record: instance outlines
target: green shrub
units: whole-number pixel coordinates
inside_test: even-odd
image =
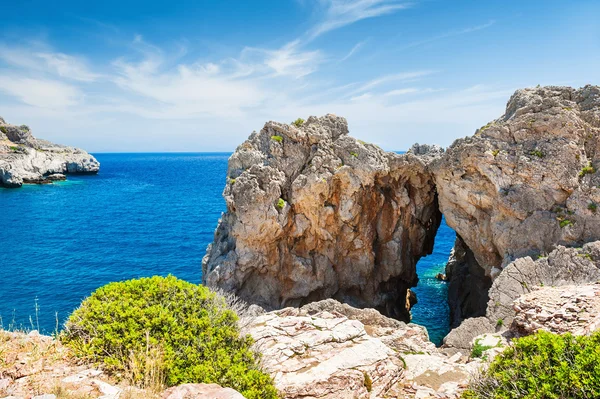
[[[468,398],[513,399],[521,398],[538,399],[599,398],[600,394],[600,332],[589,336],[575,337],[569,334],[559,335],[543,331],[533,335],[514,340],[511,346],[497,356],[480,378],[471,382],[470,388],[463,396]]]
[[[498,319],[496,325],[497,328],[499,328],[503,326],[504,324],[504,320],[502,319]]]
[[[535,156],[539,158],[543,158],[544,157],[544,153],[541,151],[537,149],[530,152],[530,155]]]
[[[279,143],[282,143],[283,141],[283,137],[279,135],[275,135],[271,136],[271,139]]]
[[[358,158],[358,153],[353,151],[352,151],[351,150],[350,155],[356,158],[357,156]]]
[[[285,207],[286,201],[284,199],[280,198],[279,198],[276,205],[279,209],[283,209]]]
[[[495,158],[500,152],[500,150],[499,149],[495,149],[493,151],[492,149],[492,154]]]
[[[480,339],[477,339],[474,344],[472,350],[471,354],[471,358],[480,358],[486,350],[493,348],[493,346],[485,345],[480,344]]]
[[[292,124],[299,128],[300,127],[304,124],[305,120],[301,118],[299,118],[297,119],[290,124]]]
[[[7,134],[7,130],[5,126],[0,126],[0,131],[5,134]]]
[[[582,169],[579,173],[579,177],[583,177],[588,174],[592,174],[595,173],[595,169],[592,165],[591,162],[588,162],[588,165],[582,168]]]
[[[588,204],[587,208],[594,213],[597,211],[597,204],[593,202],[592,202]]]
[[[561,228],[564,228],[573,225],[573,223],[572,221],[568,219],[563,219],[565,220],[560,220],[559,224]]]
[[[137,376],[138,381],[147,376],[135,371],[149,369],[148,363],[156,363],[160,369],[154,371],[164,376],[164,382],[169,386],[185,383],[215,383],[236,389],[247,398],[257,399],[278,397],[269,376],[259,369],[257,355],[251,350],[252,340],[250,336],[240,336],[237,315],[228,308],[225,299],[203,286],[187,283],[172,276],[164,277],[154,277],[112,283],[97,289],[69,318],[60,339],[72,349],[77,356],[94,363],[103,363],[107,370],[118,376],[131,375]]]

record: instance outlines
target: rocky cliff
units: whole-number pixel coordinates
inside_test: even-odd
[[[439,158],[432,163],[441,210],[448,224],[459,236],[455,251],[461,258],[451,260],[447,272],[450,276],[450,302],[455,324],[465,317],[485,315],[486,293],[496,275],[512,261],[523,256],[547,254],[557,245],[573,246],[600,239],[600,214],[597,210],[600,199],[600,174],[595,172],[600,165],[600,87],[587,86],[580,89],[565,87],[542,87],[519,90],[510,98],[504,115],[479,129],[474,136],[458,140]],[[462,277],[453,280],[454,275]]]
[[[595,172],[600,165],[600,87],[588,86],[578,89],[551,86],[519,90],[509,99],[504,116],[478,129],[473,136],[458,140],[446,151],[427,145],[416,145],[405,155],[384,152],[377,147],[350,138],[345,119],[331,115],[310,119],[301,127],[271,122],[241,145],[230,159],[226,189],[227,213],[223,215],[203,264],[203,280],[209,285],[235,292],[243,298],[271,309],[299,305],[326,298],[334,298],[358,307],[375,307],[388,315],[407,321],[411,298],[409,288],[416,283],[415,261],[430,252],[441,214],[457,233],[455,248],[446,268],[449,285],[449,299],[453,328],[469,317],[481,317],[492,331],[499,319],[510,322],[508,315],[496,315],[488,303],[497,302],[510,309],[516,296],[497,295],[504,288],[511,287],[509,273],[528,257],[546,256],[559,246],[576,247],[600,239],[600,174]],[[542,268],[552,274],[553,266],[538,260]]]
[[[64,174],[86,173],[93,174],[99,171],[100,164],[93,156],[80,149],[54,144],[47,141],[35,138],[28,127],[24,125],[18,126],[8,124],[0,117],[0,186],[11,188],[20,187],[25,183],[40,184],[49,183],[55,180],[64,180]]]
[[[242,298],[269,309],[301,305],[321,299],[334,298],[358,307],[374,307],[389,315],[405,320],[409,320],[410,298],[409,288],[417,283],[415,266],[419,258],[431,252],[434,236],[441,220],[433,178],[428,171],[425,160],[412,154],[400,155],[383,151],[376,146],[349,137],[346,119],[332,115],[319,118],[312,117],[300,126],[270,122],[258,133],[254,133],[238,148],[229,160],[228,179],[224,193],[227,209],[216,230],[214,243],[210,246],[203,262],[203,283],[234,292]]]

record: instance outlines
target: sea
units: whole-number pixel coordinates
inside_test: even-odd
[[[116,154],[101,153],[93,155],[101,162],[101,173],[91,176],[69,176],[68,181],[47,185],[27,185],[19,189],[0,189],[0,329],[38,330],[48,334],[60,331],[68,315],[95,289],[110,282],[155,275],[171,275],[195,283],[201,283],[201,261],[225,205],[222,194],[226,179],[228,153],[154,153]],[[434,277],[443,270],[456,235],[443,221],[437,235],[433,254],[421,259],[417,267],[420,283],[414,288],[419,302],[412,309],[413,321],[426,327],[433,342],[439,343],[448,330],[447,285]]]

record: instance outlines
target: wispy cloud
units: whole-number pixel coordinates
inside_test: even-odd
[[[456,30],[449,31],[436,36],[421,40],[410,43],[404,46],[399,47],[395,50],[402,50],[410,48],[419,46],[451,37],[470,33],[486,29],[494,25],[496,22],[495,20],[491,20],[486,23],[479,25]]]
[[[436,73],[432,70],[422,70],[420,71],[415,71],[405,72],[389,75],[382,76],[371,80],[361,85],[357,88],[350,91],[346,96],[355,96],[373,89],[380,86],[385,85],[401,82],[411,81]]]
[[[83,97],[82,93],[76,88],[67,84],[53,80],[27,78],[3,73],[0,77],[0,91],[17,98],[26,104],[35,107],[46,109],[63,109],[80,104]]]
[[[307,42],[313,40],[325,33],[354,23],[361,20],[372,18],[393,13],[399,10],[409,8],[412,4],[407,2],[395,0],[319,0],[320,4],[325,8],[324,17],[320,22],[307,32],[306,38]]]
[[[265,49],[246,47],[242,53],[242,59],[251,62],[262,64],[269,68],[270,72],[278,76],[290,76],[296,78],[301,78],[315,72],[320,64],[324,61],[324,56],[320,50],[305,51],[301,50],[299,41],[293,41],[276,50]]]
[[[98,79],[99,75],[92,73],[87,65],[82,59],[61,53],[49,51],[48,49],[40,50],[35,48],[9,47],[5,45],[0,45],[0,60],[9,65],[14,66],[58,76],[63,78],[89,82]]]
[[[339,62],[343,62],[350,58],[351,57],[360,50],[360,48],[368,41],[364,40],[359,42],[343,57],[343,58],[339,60]]]

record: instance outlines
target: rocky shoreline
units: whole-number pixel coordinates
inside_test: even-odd
[[[49,184],[55,181],[65,180],[67,174],[97,174],[101,165],[94,157],[83,150],[71,147],[56,144],[43,140],[34,137],[27,125],[15,126],[7,123],[0,117],[0,186],[7,188],[17,188],[25,184]]]

